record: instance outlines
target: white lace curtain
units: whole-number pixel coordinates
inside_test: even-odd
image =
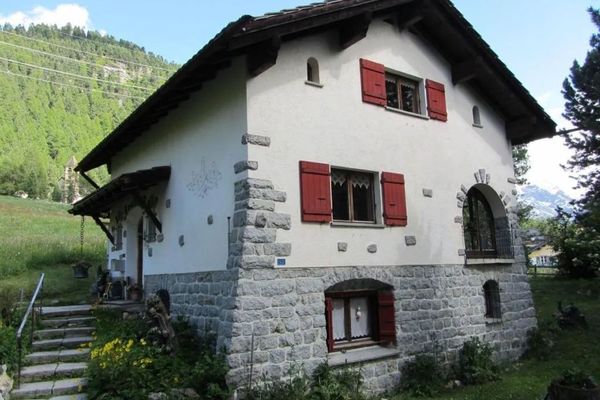
[[[348,179],[353,187],[358,187],[367,189],[370,185],[370,176],[367,174],[350,174],[344,171],[338,170],[332,170],[331,178],[334,185],[342,186]]]

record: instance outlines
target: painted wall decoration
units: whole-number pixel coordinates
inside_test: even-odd
[[[189,191],[197,195],[198,197],[203,198],[212,190],[218,187],[218,183],[222,178],[222,174],[218,169],[215,161],[207,161],[204,157],[200,161],[199,169],[192,171],[190,182],[186,185]]]

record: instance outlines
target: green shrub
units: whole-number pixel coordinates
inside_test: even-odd
[[[439,391],[443,386],[445,378],[443,370],[434,357],[430,355],[417,355],[414,360],[404,365],[402,372],[402,390],[406,391],[417,397],[430,397]]]
[[[199,360],[195,363],[187,378],[186,387],[190,387],[194,389],[201,395],[202,399],[211,400],[222,400],[227,399],[231,396],[231,391],[227,385],[225,378],[228,370],[228,367],[224,355],[220,353],[215,354],[207,351],[202,351]]]
[[[18,357],[16,337],[16,329],[10,326],[5,325],[0,320],[0,365],[7,364],[9,369],[9,370],[13,370],[17,363]]]
[[[362,377],[359,370],[353,370],[349,368],[333,369],[324,363],[315,369],[312,377],[313,383],[311,398],[317,400],[360,400],[366,398],[361,391],[362,381]]]
[[[87,373],[89,380],[88,390],[91,398],[104,399],[126,399],[137,400],[146,399],[151,392],[162,392],[169,393],[171,389],[192,387],[199,393],[202,399],[211,400],[219,400],[229,398],[230,392],[225,381],[227,366],[224,357],[213,352],[196,337],[193,329],[185,319],[176,320],[174,327],[179,345],[176,353],[172,355],[161,352],[159,348],[153,346],[145,335],[149,327],[143,319],[131,317],[123,319],[121,313],[108,310],[96,310],[97,323],[96,330],[97,339],[93,344]]]
[[[478,384],[493,381],[499,379],[499,369],[492,360],[492,350],[489,345],[481,342],[479,338],[475,337],[465,342],[459,354],[459,363],[457,367],[457,377],[465,384]]]
[[[554,330],[550,322],[543,323],[540,323],[538,328],[532,328],[527,333],[527,350],[524,357],[540,360],[546,360],[551,356],[554,345]]]
[[[553,382],[558,384],[564,386],[581,389],[593,389],[599,386],[598,385],[592,376],[582,370],[576,368],[572,368],[567,370],[563,372],[561,376],[553,381]]]
[[[317,367],[309,380],[299,367],[293,369],[286,378],[278,380],[265,380],[256,384],[246,396],[250,400],[303,400],[307,399],[314,400],[364,400],[368,398],[361,392],[362,380],[360,372],[346,367],[333,369],[325,363]]]
[[[295,366],[288,373],[289,379],[283,379],[272,381],[265,380],[254,387],[247,395],[247,400],[304,400],[310,398],[311,390],[310,381],[301,368]]]

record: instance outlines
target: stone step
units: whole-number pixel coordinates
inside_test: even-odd
[[[43,318],[60,317],[78,316],[85,315],[90,315],[92,309],[90,305],[86,304],[87,305],[71,305],[67,306],[47,307],[42,307],[42,311],[41,314]]]
[[[87,382],[86,378],[71,378],[69,379],[63,379],[55,381],[47,381],[27,383],[21,384],[19,388],[12,391],[10,395],[10,399],[35,399],[54,396],[75,395],[83,392],[87,386]]]
[[[46,329],[34,331],[34,337],[38,339],[49,339],[70,337],[83,336],[88,336],[92,334],[95,329],[94,327],[69,327],[67,328],[56,328]]]
[[[71,395],[57,396],[49,398],[48,400],[87,400],[88,398],[87,394],[83,393],[79,393],[81,394]]]
[[[74,362],[87,360],[89,356],[90,348],[80,348],[78,349],[66,349],[51,351],[34,352],[27,355],[25,357],[26,362],[31,365],[64,362]]]
[[[70,362],[66,363],[61,363],[41,364],[24,367],[21,372],[21,382],[30,382],[44,380],[51,380],[82,376],[87,368],[87,363],[83,362]]]
[[[72,327],[91,326],[95,320],[95,317],[89,316],[80,316],[78,317],[58,318],[42,319],[42,325],[49,328]]]
[[[93,341],[93,337],[89,336],[78,336],[76,337],[71,337],[52,339],[47,339],[35,341],[32,344],[32,349],[35,351],[51,350],[79,348],[81,345],[89,343]]]

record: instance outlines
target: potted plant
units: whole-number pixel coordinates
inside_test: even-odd
[[[81,279],[88,278],[88,273],[89,267],[90,269],[92,265],[90,263],[83,261],[79,261],[79,262],[72,266],[74,274],[75,279]]]
[[[553,380],[548,389],[548,400],[600,400],[600,387],[590,375],[578,369],[568,369],[561,376]]]
[[[128,291],[129,299],[133,301],[137,301],[141,300],[143,293],[141,286],[137,284],[133,284],[129,286]]]

